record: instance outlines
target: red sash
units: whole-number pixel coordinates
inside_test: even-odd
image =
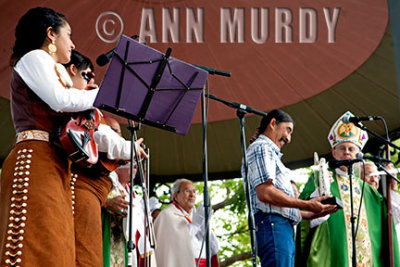
[[[186,215],[185,211],[180,207],[178,203],[174,200],[173,203],[182,213],[183,214],[184,214],[185,219],[190,223],[188,224],[192,223],[192,220],[188,217],[190,216]]]
[[[205,258],[201,258],[200,261],[199,265],[197,266],[202,267],[206,267],[206,259]],[[196,260],[196,266],[198,263],[199,259],[198,258],[194,259]]]
[[[218,257],[217,255],[213,255],[211,259],[211,267],[219,267],[219,262]],[[201,258],[200,260],[199,267],[206,267],[206,260],[205,258]],[[198,258],[194,259],[196,260],[196,266],[199,260]]]

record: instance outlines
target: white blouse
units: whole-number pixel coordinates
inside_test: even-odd
[[[98,146],[98,151],[107,153],[107,158],[111,160],[117,159],[124,160],[129,160],[130,158],[131,145],[131,141],[126,140],[118,135],[114,130],[112,130],[110,126],[101,123],[97,130],[94,134],[94,139]],[[136,150],[136,143],[135,148]]]
[[[85,90],[80,90],[73,88],[65,89],[63,85],[60,83],[59,78],[55,70],[55,61],[48,53],[41,49],[37,49],[29,52],[18,61],[14,69],[28,86],[35,94],[55,111],[60,112],[78,112],[93,108],[93,104],[98,92],[98,89],[94,89],[89,91]]]

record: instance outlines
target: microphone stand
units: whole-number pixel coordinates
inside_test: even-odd
[[[203,156],[202,163],[203,171],[204,191],[203,195],[204,207],[205,234],[206,254],[206,267],[211,267],[211,259],[210,236],[209,225],[210,213],[210,209],[211,209],[209,192],[208,183],[208,163],[207,140],[207,120],[206,99],[209,95],[205,93],[205,88],[203,88],[201,96],[201,102],[202,124],[203,148]],[[220,75],[230,77],[230,73],[218,70],[205,66],[195,65],[197,67],[206,70],[209,74],[214,75]]]
[[[357,267],[356,258],[356,242],[355,244],[356,238],[355,223],[356,217],[354,216],[353,203],[353,194],[352,175],[353,170],[352,165],[354,163],[352,163],[347,166],[346,165],[347,169],[349,178],[350,186],[350,195],[351,215],[350,219],[351,223],[351,227],[352,247],[352,265],[353,267]]]
[[[387,211],[387,221],[388,233],[387,231],[388,239],[387,237],[388,244],[388,248],[389,266],[392,267],[394,266],[393,243],[392,219],[391,202],[391,197],[390,184],[386,178],[386,188],[387,193],[386,197]],[[391,142],[388,136],[387,130],[386,123],[382,117],[381,119],[385,126],[387,139],[384,138],[374,132],[370,130],[366,127],[358,123],[354,123],[355,126],[369,133],[375,137],[383,143],[386,144],[387,159],[391,160],[390,159],[390,150],[389,146],[390,146],[400,151],[400,147],[399,147]],[[391,174],[390,177],[394,177]]]
[[[246,152],[246,143],[244,126],[245,124],[245,120],[244,116],[246,112],[240,109],[237,109],[237,116],[239,120],[241,140],[241,146],[242,152],[245,171],[244,184],[245,187],[246,203],[248,207],[248,220],[249,228],[251,243],[252,259],[253,267],[257,267],[257,247],[255,229],[255,221],[253,212],[251,204],[250,193],[250,186],[248,182],[248,164]]]
[[[250,236],[251,243],[252,261],[253,267],[257,267],[257,247],[255,229],[255,223],[254,216],[251,204],[250,193],[250,186],[248,182],[248,164],[246,152],[246,143],[244,125],[245,127],[245,114],[251,109],[256,115],[266,116],[267,114],[263,112],[256,110],[241,104],[224,100],[212,95],[208,94],[207,96],[212,99],[220,102],[228,106],[237,109],[236,114],[239,120],[240,132],[240,138],[241,146],[243,157],[243,163],[245,171],[244,180],[244,186],[245,190],[246,202],[248,209],[248,221]]]
[[[392,267],[394,266],[393,242],[392,218],[391,188],[391,184],[389,180],[388,181],[388,175],[386,175],[385,179],[386,181],[386,187],[387,195],[386,199],[387,209],[387,216],[388,238],[388,246],[389,266]],[[390,161],[390,150],[389,143],[391,143],[389,137],[388,130],[387,132],[387,127],[385,127],[386,131],[387,140],[386,147],[386,156]],[[384,121],[383,121],[385,126],[386,126],[386,122]],[[389,177],[393,177],[390,173]],[[389,173],[384,170],[387,174]],[[381,167],[379,163],[379,167]]]
[[[381,170],[385,172],[387,176],[388,175],[392,180],[393,178],[396,182],[400,183],[400,180],[394,176],[387,170],[385,168],[385,166],[384,166],[379,163],[377,163],[378,170]]]
[[[207,120],[205,94],[205,89],[202,90],[201,99],[202,123],[203,147],[203,157],[202,161],[203,171],[204,190],[203,194],[204,202],[204,209],[205,231],[206,257],[206,266],[211,267],[211,251],[209,241],[210,241],[209,226],[209,222],[208,224],[209,219],[210,209],[210,199],[208,185],[208,164],[207,141]]]
[[[394,148],[398,150],[400,150],[400,147],[398,146],[386,139],[374,132],[370,130],[366,127],[358,123],[354,123],[355,126],[363,130],[364,130],[375,137],[380,141],[385,144]]]

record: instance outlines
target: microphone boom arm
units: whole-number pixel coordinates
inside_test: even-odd
[[[388,145],[400,151],[400,147],[387,140],[381,136],[374,132],[370,130],[364,126],[358,123],[354,123],[355,126],[363,130],[364,130],[375,137],[380,141],[383,143]]]

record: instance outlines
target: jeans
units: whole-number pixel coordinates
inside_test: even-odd
[[[258,212],[255,216],[255,220],[257,228],[256,233],[258,255],[261,260],[262,267],[273,266],[290,267],[294,266],[295,251],[294,230],[289,220],[279,215],[262,213],[263,212]]]

